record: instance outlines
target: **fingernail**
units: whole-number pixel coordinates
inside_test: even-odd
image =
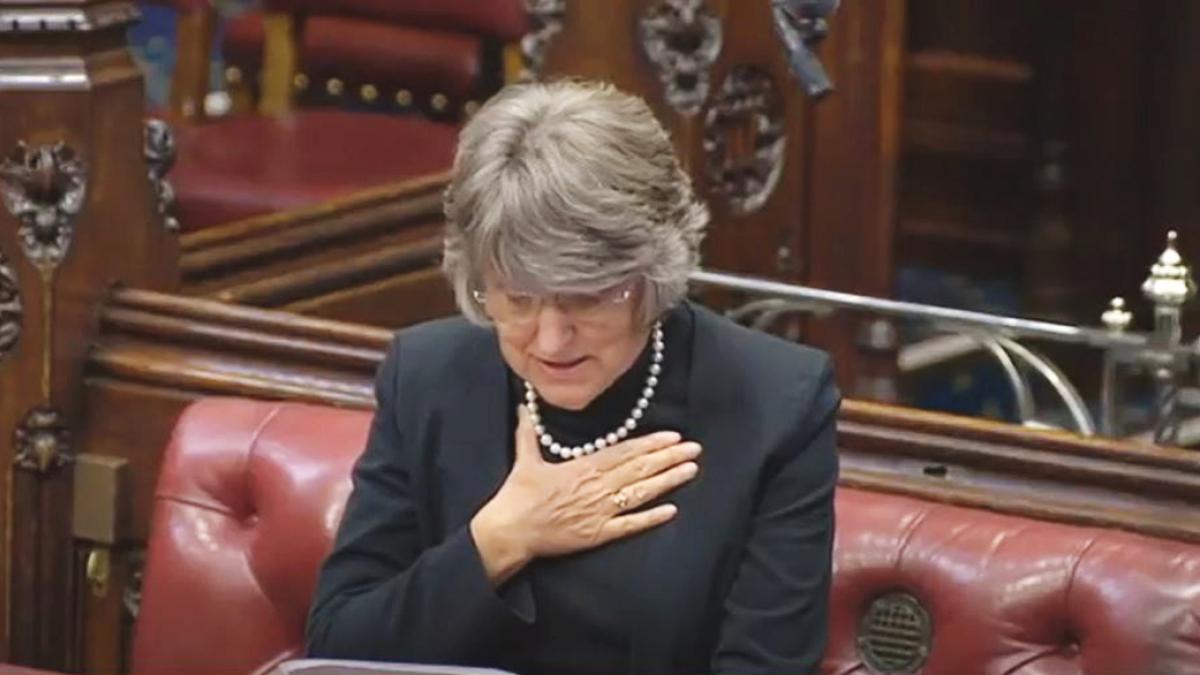
[[[695,476],[698,472],[698,465],[694,462],[688,462],[682,465],[683,469],[681,470],[689,476]]]
[[[687,454],[694,457],[699,455],[702,451],[702,447],[699,443],[691,442],[687,444],[686,443],[685,447]]]

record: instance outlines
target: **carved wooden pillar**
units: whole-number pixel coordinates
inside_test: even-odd
[[[527,41],[535,71],[543,78],[564,75],[603,79],[646,98],[672,134],[679,154],[714,216],[705,243],[704,266],[853,292],[890,296],[892,281],[892,243],[904,8],[904,0],[865,0],[845,3],[829,23],[829,38],[817,51],[837,91],[817,103],[806,95],[817,83],[798,81],[789,68],[790,55],[774,22],[776,7],[804,8],[806,2],[774,3],[770,0],[530,0],[541,39]],[[835,353],[844,389],[851,392],[860,354],[855,339],[870,327],[841,319],[814,323],[808,339]],[[894,348],[869,350],[873,383],[892,377]],[[786,28],[803,35],[809,24]]]
[[[0,283],[0,445],[7,478],[0,485],[0,506],[8,545],[0,561],[0,659],[58,669],[74,666],[73,592],[80,583],[71,572],[72,439],[80,425],[83,368],[90,338],[95,334],[98,306],[113,283],[160,289],[174,288],[177,251],[174,234],[166,229],[157,199],[170,191],[153,186],[145,155],[142,78],[125,45],[124,31],[137,15],[133,2],[81,0],[0,0]]]

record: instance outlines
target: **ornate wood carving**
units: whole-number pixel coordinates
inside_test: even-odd
[[[540,77],[545,58],[545,52],[550,42],[558,32],[562,30],[567,0],[526,0],[526,6],[532,28],[521,40],[521,49],[525,64],[520,77],[524,81],[536,80]]]
[[[122,606],[125,613],[130,622],[135,621],[140,613],[145,564],[145,553],[144,548],[128,553],[127,562],[129,570],[127,583],[122,592]]]
[[[144,145],[144,154],[148,167],[148,172],[156,202],[156,211],[162,219],[163,227],[172,232],[178,232],[180,228],[179,222],[175,216],[175,195],[172,187],[166,176],[174,164],[176,153],[175,141],[172,129],[168,123],[159,119],[149,119],[145,122]]]
[[[23,311],[20,299],[19,288],[15,271],[6,257],[0,251],[0,359],[4,358],[15,346],[20,336]]]
[[[7,209],[22,222],[19,235],[24,253],[33,264],[43,271],[51,271],[60,264],[68,252],[73,235],[74,221],[82,207],[86,189],[86,173],[84,164],[63,141],[53,145],[28,146],[20,141],[16,148],[0,165],[0,193]]]
[[[772,193],[779,180],[783,167],[786,142],[785,119],[781,100],[773,80],[765,70],[754,66],[739,65],[733,68],[723,83],[721,90],[706,114],[703,146],[707,157],[707,167],[713,191],[724,196],[735,214],[742,215],[751,213],[762,207]]]
[[[21,468],[41,474],[45,474],[70,462],[69,433],[64,419],[58,411],[43,406],[30,410],[15,431],[15,441],[16,451],[15,464]]]
[[[649,59],[655,66],[665,90],[665,99],[682,114],[696,114],[707,99],[710,91],[710,69],[720,54],[723,38],[722,22],[702,0],[660,0],[640,20],[641,43]]]

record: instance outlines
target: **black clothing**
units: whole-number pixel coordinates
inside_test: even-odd
[[[504,667],[518,649],[536,649],[535,662],[516,665],[564,675],[599,672],[580,661],[596,659],[605,672],[644,675],[710,673],[814,673],[825,646],[837,459],[833,442],[838,398],[828,358],[819,352],[739,327],[699,306],[683,305],[693,322],[684,396],[684,436],[703,444],[699,476],[667,497],[680,511],[670,523],[615,544],[561,559],[536,561],[497,591],[489,584],[468,527],[471,518],[502,484],[511,465],[514,405],[508,372],[493,332],[454,318],[401,331],[380,368],[377,383],[378,409],[331,556],[323,567],[308,624],[309,651],[314,656]],[[564,634],[588,653],[555,654],[537,635]],[[589,560],[576,570],[586,592],[571,594],[572,559]],[[554,626],[543,625],[543,610],[553,616]],[[548,597],[543,585],[548,571],[552,584]]]

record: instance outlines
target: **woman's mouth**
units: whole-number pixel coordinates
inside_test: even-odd
[[[548,374],[559,376],[569,375],[584,363],[588,357],[578,357],[580,358],[565,360],[556,360],[538,359],[538,362]]]

